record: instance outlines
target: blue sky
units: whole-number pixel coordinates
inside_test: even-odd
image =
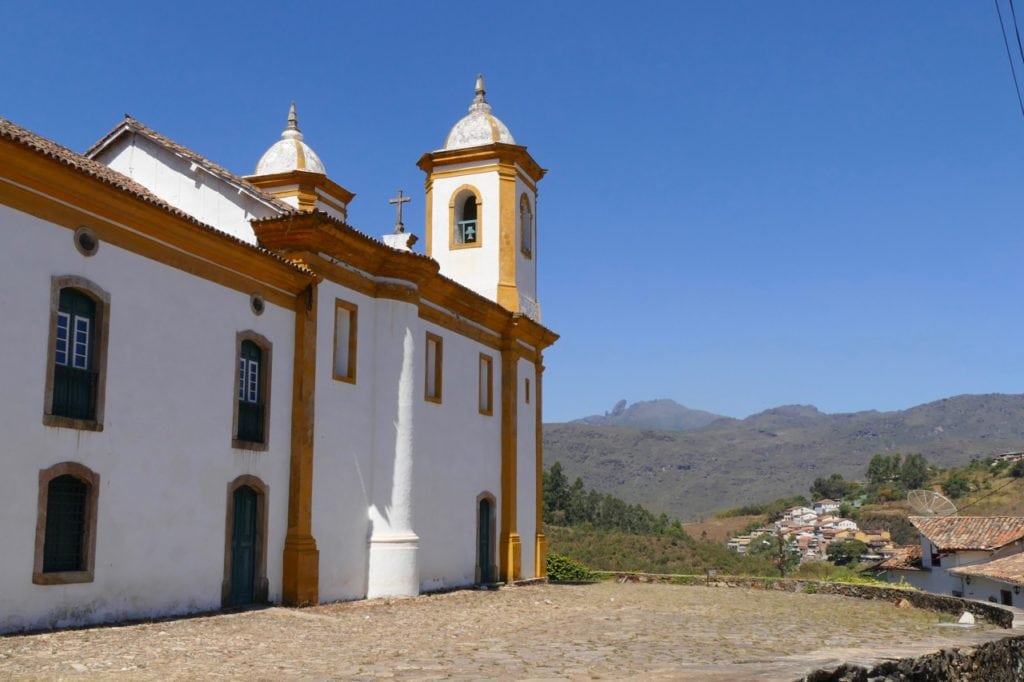
[[[671,398],[692,407],[740,417],[780,404],[811,403],[828,412],[897,409],[959,393],[1022,392],[1024,330],[1021,276],[1024,126],[992,2],[563,2],[468,2],[278,3],[21,3],[8,7],[4,40],[0,42],[0,115],[81,152],[127,113],[236,172],[247,174],[282,129],[289,101],[297,100],[301,128],[335,180],[356,193],[349,222],[374,236],[388,232],[395,217],[386,200],[400,187],[413,197],[404,222],[422,236],[423,176],[414,163],[423,152],[437,148],[471,101],[475,72],[484,72],[493,110],[550,173],[541,183],[537,210],[540,297],[545,323],[563,336],[546,355],[545,417],[556,422],[609,409],[619,399]]]

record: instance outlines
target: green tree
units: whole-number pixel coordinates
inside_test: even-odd
[[[555,462],[549,469],[543,471],[543,486],[544,522],[555,525],[560,525],[565,522],[565,514],[569,500],[569,487],[567,478],[564,473],[560,462]]]
[[[837,473],[833,473],[828,478],[822,477],[816,478],[811,486],[810,491],[812,498],[816,500],[818,499],[829,498],[835,500],[839,500],[850,494],[851,488],[853,482],[845,480],[841,474]]]
[[[956,472],[949,476],[946,481],[942,483],[942,487],[945,494],[951,498],[958,498],[970,491],[971,487],[971,482],[962,472]]]
[[[750,556],[770,559],[772,563],[782,577],[795,568],[799,562],[798,552],[793,550],[790,544],[782,531],[778,530],[772,535],[761,535],[757,537],[751,538],[747,551]]]
[[[1024,460],[1019,460],[1013,464],[1009,472],[1012,477],[1017,478],[1024,478]]]
[[[928,470],[929,466],[925,457],[919,453],[909,455],[904,459],[900,475],[900,479],[902,484],[905,489],[913,489],[920,488],[928,480]]]
[[[570,525],[577,525],[585,523],[591,520],[591,515],[588,508],[587,492],[581,478],[578,476],[569,489],[566,511],[566,522]]]
[[[827,549],[827,555],[830,560],[837,565],[844,565],[858,562],[861,556],[867,553],[868,547],[864,542],[854,539],[832,542]]]
[[[873,485],[880,485],[894,482],[899,479],[901,471],[901,456],[898,452],[891,455],[874,454],[869,462],[866,474],[869,483]]]

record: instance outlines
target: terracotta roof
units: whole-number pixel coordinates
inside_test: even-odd
[[[883,570],[900,570],[919,571],[923,570],[921,563],[921,545],[911,545],[909,546],[900,546],[895,548],[892,556],[878,564],[875,568]]]
[[[212,175],[243,188],[258,199],[273,206],[284,213],[295,213],[297,209],[263,190],[252,183],[237,175],[188,148],[161,134],[130,116],[126,115],[124,119],[102,138],[85,151],[84,155],[92,159],[112,142],[126,132],[137,133],[149,138],[156,143],[200,166]]]
[[[160,209],[201,229],[214,233],[243,247],[266,255],[306,274],[311,274],[308,270],[285,259],[272,251],[246,242],[202,222],[158,197],[141,184],[99,162],[80,154],[0,117],[0,139],[6,139],[74,169],[81,173]]]
[[[911,523],[941,551],[972,550],[990,550],[999,548],[1024,537],[1024,517],[987,517],[948,516],[944,517],[910,517]]]
[[[950,573],[961,575],[979,576],[1024,586],[1024,553],[1019,553],[1007,557],[980,564],[950,569]]]

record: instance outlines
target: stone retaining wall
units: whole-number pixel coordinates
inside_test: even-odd
[[[895,603],[903,598],[916,607],[957,616],[966,611],[998,627],[1012,628],[1014,613],[993,604],[972,601],[945,595],[939,595],[917,590],[844,583],[838,583],[799,579],[730,577],[720,576],[710,579],[705,576],[611,572],[601,572],[599,576],[613,578],[623,582],[658,582],[693,585],[706,585],[710,587],[739,587],[755,589],[770,589],[783,591],[840,595],[865,599],[879,599]]]
[[[1024,637],[1016,636],[985,643],[972,648],[958,649],[947,649],[920,657],[888,661],[871,668],[845,664],[836,669],[816,671],[802,678],[800,682],[858,682],[900,680],[924,680],[1006,682],[1018,682],[1024,678]]]

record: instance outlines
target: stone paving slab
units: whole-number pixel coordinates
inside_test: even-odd
[[[850,661],[868,663],[926,653],[950,646],[965,646],[1022,632],[983,627],[969,630],[939,626],[938,613],[839,596],[649,584],[602,583],[588,586],[530,586],[488,591],[468,590],[409,599],[354,602],[303,609],[273,608],[173,620],[0,638],[0,679],[269,679],[480,679],[581,680],[587,679],[792,680],[820,666]]]

